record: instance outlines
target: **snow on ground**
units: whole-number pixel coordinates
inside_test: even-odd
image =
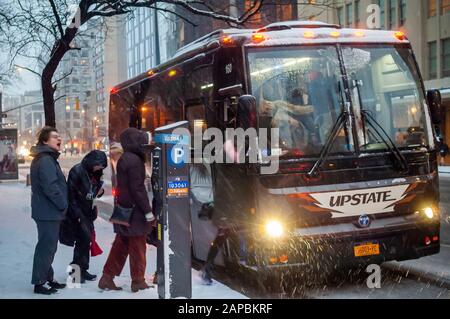
[[[123,291],[101,291],[97,286],[98,281],[82,284],[81,288],[65,289],[61,290],[56,294],[49,296],[38,295],[33,293],[33,287],[30,283],[34,250],[37,240],[37,231],[35,223],[31,218],[30,197],[30,187],[26,187],[24,183],[10,182],[0,184],[0,298],[14,298],[75,299],[119,299],[123,298],[142,299],[158,299],[157,287],[135,293],[131,292],[131,282],[128,261],[121,276],[115,278],[116,284],[124,289]],[[205,286],[201,284],[198,272],[192,268],[192,297],[196,299],[241,299],[246,297],[215,281],[212,286]],[[97,240],[104,253],[91,259],[89,272],[100,276],[114,238],[114,234],[110,223],[100,218],[95,222],[96,228]],[[53,265],[55,272],[55,279],[61,282],[66,282],[66,269],[72,258],[73,248],[59,244]],[[146,276],[147,282],[151,283],[153,274],[156,268],[156,248],[147,245],[147,267]]]
[[[439,173],[442,174],[450,174],[450,166],[439,166]]]

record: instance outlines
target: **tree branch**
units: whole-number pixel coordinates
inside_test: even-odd
[[[179,18],[195,27],[198,26],[198,25],[187,18],[172,10],[166,8],[158,7],[156,5],[145,3],[137,3],[133,4],[129,4],[129,6],[139,8],[143,8],[143,7],[151,9],[155,9],[158,11],[160,11],[173,14],[174,15]]]
[[[58,12],[57,11],[56,4],[55,6],[54,0],[47,0],[49,1],[52,8],[53,13],[56,20],[57,26],[61,36],[62,37],[64,36],[64,32],[61,20]]]
[[[55,103],[59,100],[67,96],[67,95],[64,94],[64,95],[57,97],[54,101]]]
[[[163,2],[179,6],[194,14],[204,16],[211,17],[218,20],[227,21],[238,24],[242,24],[241,23],[240,19],[221,14],[215,12],[207,11],[200,9],[196,8],[191,5],[192,1],[182,0],[164,0],[160,1]],[[264,0],[260,0],[258,1],[262,1]]]
[[[65,74],[66,75],[64,75],[59,79],[56,80],[52,82],[52,86],[53,85],[61,81],[71,75],[73,71],[73,68],[71,68],[70,72]]]
[[[34,74],[39,76],[40,78],[41,76],[41,74],[27,67],[19,66],[21,65],[14,64],[14,68],[15,67],[26,70]]]

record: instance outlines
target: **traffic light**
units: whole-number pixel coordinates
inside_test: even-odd
[[[80,102],[78,97],[76,97],[75,100],[75,110],[78,111],[80,110]]]

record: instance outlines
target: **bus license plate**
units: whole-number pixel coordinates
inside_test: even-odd
[[[380,247],[378,243],[364,243],[366,244],[362,244],[354,246],[354,251],[355,257],[360,257],[378,255],[380,254]]]

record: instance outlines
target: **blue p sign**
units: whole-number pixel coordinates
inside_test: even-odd
[[[174,145],[171,149],[169,147],[168,153],[169,163],[173,166],[179,167],[183,165],[188,162],[188,156],[189,154],[188,149],[189,149],[186,145],[182,145],[176,144],[178,145]]]

